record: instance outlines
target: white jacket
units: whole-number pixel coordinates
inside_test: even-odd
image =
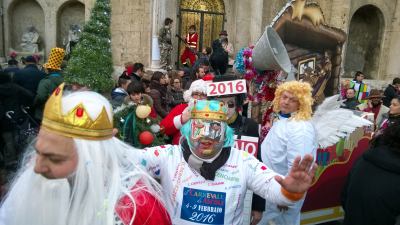
[[[207,180],[200,175],[197,171],[189,167],[188,163],[184,160],[181,148],[177,145],[169,145],[149,148],[144,151],[140,151],[142,154],[138,162],[143,166],[155,177],[161,180],[161,184],[165,195],[167,209],[172,219],[173,223],[177,225],[188,224],[230,224],[237,225],[242,224],[243,207],[246,190],[249,189],[262,196],[269,202],[282,205],[291,205],[294,203],[283,196],[281,192],[281,187],[274,178],[277,174],[268,168],[247,152],[242,151],[232,148],[229,158],[223,167],[218,169],[214,180]]]
[[[316,133],[313,124],[309,121],[297,121],[279,116],[279,120],[273,123],[273,125],[267,136],[261,144],[261,157],[263,162],[268,167],[280,174],[286,176],[293,164],[294,159],[298,156],[303,156],[306,154],[312,154],[314,158],[316,157],[317,143]],[[300,224],[300,212],[304,199],[291,206],[287,211],[283,212],[278,210],[277,205],[269,204],[266,205],[266,210],[263,215],[263,220],[258,224],[264,224],[268,221],[273,220],[277,224]]]

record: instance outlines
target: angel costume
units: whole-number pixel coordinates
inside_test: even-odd
[[[338,95],[327,98],[318,108],[311,118],[312,111],[311,107],[313,100],[311,96],[312,90],[310,84],[296,81],[291,81],[283,84],[278,87],[275,93],[275,98],[273,102],[273,110],[277,116],[271,129],[261,145],[261,158],[264,164],[268,167],[284,176],[288,174],[295,158],[298,154],[303,157],[306,154],[312,154],[316,159],[316,151],[318,146],[325,148],[336,143],[341,139],[349,135],[358,127],[372,124],[366,120],[354,115],[352,111],[339,108],[344,101],[336,101],[340,98]],[[292,206],[290,206],[285,210],[280,210],[277,205],[267,204],[262,220],[259,224],[265,224],[269,221],[273,221],[274,224],[300,224],[300,211],[304,201],[304,198]],[[280,113],[280,99],[283,92],[287,91],[294,95],[298,100],[298,110],[290,114],[284,114]]]
[[[261,157],[264,164],[281,175],[287,175],[294,161],[295,157],[299,155],[303,157],[306,154],[312,154],[315,159],[317,146],[316,133],[313,125],[310,120],[304,121],[297,121],[286,115],[278,115],[278,120],[274,122],[273,126],[267,136],[262,143],[261,148]],[[266,204],[266,209],[263,218],[268,221],[272,219],[278,224],[300,224],[300,210],[305,199],[299,201],[294,205],[289,207],[287,211],[280,211],[276,204]]]

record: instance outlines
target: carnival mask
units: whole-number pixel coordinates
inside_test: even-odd
[[[236,97],[222,97],[224,98],[219,98],[220,101],[224,103],[227,108],[227,115],[228,119],[232,118],[234,114],[235,114],[237,110],[236,109]]]
[[[208,120],[196,119],[191,120],[191,131],[192,131],[189,142],[193,152],[198,156],[204,158],[210,158],[216,155],[221,150],[225,140],[226,123],[220,121]]]

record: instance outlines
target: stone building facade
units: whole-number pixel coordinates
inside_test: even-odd
[[[116,68],[120,67],[127,61],[142,62],[149,68],[158,68],[159,53],[157,41],[157,32],[162,25],[165,17],[169,17],[174,20],[172,33],[184,34],[188,24],[192,22],[198,24],[205,41],[215,38],[221,29],[227,30],[229,41],[233,44],[236,51],[241,48],[255,43],[263,32],[265,26],[269,24],[282,7],[287,4],[288,0],[111,0],[112,8],[112,39],[113,57]],[[368,79],[381,80],[388,80],[400,75],[400,63],[396,62],[400,46],[400,0],[316,0],[324,13],[326,24],[344,30],[348,35],[348,41],[344,44],[343,59],[343,75],[348,77],[358,70],[364,71]],[[94,0],[0,0],[2,8],[1,20],[0,51],[1,56],[6,57],[11,49],[18,49],[22,34],[28,25],[34,25],[40,34],[41,40],[39,47],[45,54],[54,46],[64,46],[70,24],[82,24],[89,17],[90,9],[94,5]],[[173,39],[174,49],[173,61],[177,61],[179,40]],[[186,8],[195,3],[198,7],[193,10]],[[204,42],[203,48],[209,43]],[[207,37],[211,31],[211,37]]]

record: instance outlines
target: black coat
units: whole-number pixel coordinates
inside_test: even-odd
[[[396,223],[396,219],[400,214],[400,150],[396,150],[391,147],[379,144],[379,139],[376,145],[363,154],[363,155],[356,163],[351,171],[342,193],[342,203],[345,213],[344,225],[392,225]]]
[[[41,80],[46,77],[45,73],[39,70],[35,64],[27,64],[24,69],[22,69],[15,73],[13,79],[15,83],[26,89],[30,91],[35,95],[36,95],[38,85]]]
[[[232,124],[229,124],[230,127],[234,129],[234,130],[235,135],[241,135],[253,137],[259,137],[259,124],[254,121],[253,119],[243,117],[239,114],[237,118]],[[263,212],[261,211],[265,211],[265,201],[262,197],[255,194],[253,194],[252,206],[252,210]],[[260,154],[261,150],[259,145],[258,150],[257,158],[261,161],[261,156]]]
[[[7,83],[0,84],[0,98],[1,110],[0,121],[1,119],[0,127],[1,131],[11,131],[13,128],[13,121],[6,117],[5,113],[9,111],[13,111],[12,117],[15,121],[19,121],[21,119],[25,117],[25,115],[22,111],[20,107],[23,106],[28,106],[32,104],[33,98],[33,94],[29,91],[14,83],[9,82]]]
[[[343,102],[344,105],[340,107],[342,108],[354,110],[356,110],[356,107],[361,104],[356,98],[351,98],[353,99],[345,99],[347,100]]]
[[[164,118],[168,115],[169,111],[168,105],[170,101],[167,98],[167,87],[163,85],[162,85],[157,81],[153,80],[150,84],[150,95],[153,101],[153,106],[155,110],[160,117]]]
[[[215,40],[212,45],[213,52],[212,53],[209,60],[212,67],[216,75],[221,75],[225,74],[226,71],[228,66],[229,58],[228,53],[224,50],[220,41],[219,40]]]
[[[396,97],[398,96],[397,91],[393,85],[389,85],[385,90],[384,92],[384,96],[386,96],[381,100],[383,100],[383,104],[388,107],[390,107],[391,103],[391,100]]]

